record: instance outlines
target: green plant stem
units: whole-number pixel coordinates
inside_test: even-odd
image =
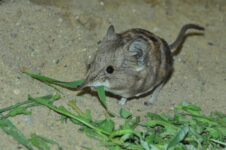
[[[22,105],[32,103],[32,101],[31,100],[27,100],[27,101],[20,102],[14,105],[11,105],[11,106],[0,109],[0,113],[14,109]]]
[[[24,146],[29,150],[33,150],[32,144],[26,139],[22,132],[18,129],[17,128],[12,122],[3,115],[0,112],[0,129],[1,129],[7,134],[13,137],[16,141]]]
[[[40,98],[31,98],[32,100],[37,102],[48,107],[53,110],[68,117],[76,120],[93,129],[98,133],[104,135],[104,134],[108,136],[110,135],[110,133],[96,127],[91,124],[85,120],[80,117],[77,116],[67,111],[60,109],[55,106],[48,103],[42,100],[44,99]]]
[[[0,113],[14,109],[22,105],[28,104],[34,102],[32,100],[28,99],[28,100],[21,102],[18,103],[14,105],[11,105],[11,106],[0,109]],[[53,97],[51,96],[53,95],[49,95],[40,97],[38,98],[47,99]]]

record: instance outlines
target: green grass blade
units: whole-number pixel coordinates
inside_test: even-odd
[[[136,144],[132,143],[124,143],[124,144],[126,148],[126,149],[131,150],[148,150],[146,149],[141,145]],[[124,149],[123,148],[123,150],[124,150]]]
[[[99,99],[100,98],[101,103],[105,109],[109,116],[114,117],[115,117],[115,114],[109,111],[107,107],[106,97],[104,87],[103,86],[100,86],[96,87],[96,88],[98,95]]]
[[[102,104],[103,104],[104,107],[107,108],[106,103],[106,97],[105,93],[104,88],[103,86],[100,86],[96,87],[97,92]]]
[[[155,126],[160,125],[164,127],[165,127],[166,131],[167,132],[171,134],[173,134],[177,132],[179,128],[175,125],[167,122],[166,121],[158,120],[148,120],[146,125],[150,127],[154,127]]]
[[[111,133],[110,137],[121,136],[127,134],[138,134],[138,131],[137,131],[130,129],[127,129],[123,130],[118,130]]]
[[[122,107],[120,110],[120,117],[124,118],[125,119],[131,118],[132,116],[132,114],[124,109]]]
[[[38,139],[40,139],[45,142],[50,144],[54,144],[59,146],[59,143],[51,139],[38,135],[34,133],[30,136]]]
[[[151,150],[160,150],[158,147],[152,144],[148,145],[151,147]]]
[[[0,127],[4,132],[13,137],[16,141],[24,146],[28,149],[31,150],[33,149],[32,146],[31,142],[27,140],[20,130],[16,128],[16,126],[9,120],[5,118],[4,117],[1,113],[0,115],[1,119],[0,120]]]
[[[189,128],[188,126],[185,126],[182,128],[181,129],[177,134],[169,143],[170,144],[168,144],[166,149],[168,150],[168,149],[173,147],[180,143],[186,136],[188,134]]]
[[[54,79],[47,77],[35,74],[28,72],[22,72],[25,74],[33,78],[37,79],[41,81],[50,83],[54,84],[68,88],[77,88],[77,86],[81,84],[83,81],[84,80],[80,80],[69,82],[65,82]]]
[[[95,149],[88,147],[84,146],[80,146],[83,148],[85,149],[83,150],[95,150]]]
[[[40,150],[50,150],[50,147],[46,144],[48,143],[46,143],[40,139],[35,137],[33,137],[28,140],[36,147]]]
[[[29,98],[28,99],[28,100],[16,104],[2,109],[0,109],[0,112],[2,112],[11,111],[4,116],[0,113],[0,127],[3,131],[14,138],[19,143],[23,145],[29,149],[33,149],[32,146],[32,142],[26,139],[20,130],[18,130],[14,124],[9,120],[8,121],[7,117],[12,117],[21,114],[31,114],[31,112],[26,110],[28,109],[26,108],[31,107],[41,105],[41,104],[35,102]],[[58,95],[46,95],[48,96],[38,97],[41,98],[48,103],[52,103],[60,98],[60,96]],[[27,106],[22,106],[25,105]]]
[[[59,113],[68,117],[72,119],[74,119],[80,122],[86,126],[87,126],[93,129],[98,133],[99,133],[103,135],[104,134],[108,135],[111,134],[107,132],[97,127],[96,127],[90,123],[90,122],[79,116],[77,116],[66,110],[65,108],[63,109],[59,107],[59,108],[55,106],[50,104],[44,100],[40,98],[30,98],[33,100],[41,104],[46,106],[51,109]]]
[[[17,109],[15,108],[22,106],[20,105],[30,104],[28,103],[33,103],[33,101],[29,100],[21,102],[20,102],[14,105],[0,109],[0,113],[14,109]],[[49,95],[45,96],[39,98],[46,99],[51,99],[49,98],[53,97],[53,95]],[[56,98],[58,99],[61,97]]]
[[[111,132],[114,130],[114,126],[115,126],[114,122],[110,119],[106,119],[102,121],[97,124],[99,128],[100,128],[105,131],[110,133]]]
[[[34,146],[41,150],[50,150],[50,146],[49,148],[48,144],[53,144],[58,145],[58,149],[62,149],[61,148],[58,142],[55,141],[51,139],[38,135],[34,133],[32,135],[31,133],[31,138],[29,140]]]
[[[142,146],[144,149],[145,150],[151,150],[148,143],[145,141],[141,140],[140,142]]]
[[[226,146],[226,142],[219,141],[219,140],[212,139],[210,140],[216,143],[224,146],[225,148]]]
[[[31,111],[27,111],[27,107],[25,107],[21,106],[21,107],[16,108],[12,110],[4,116],[7,118],[9,117],[13,117],[17,115],[22,114],[26,115],[31,114]]]
[[[199,115],[200,114],[201,108],[198,106],[185,101],[181,103],[174,109],[177,110],[182,110],[187,112],[193,115]]]

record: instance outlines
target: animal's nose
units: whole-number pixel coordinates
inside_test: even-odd
[[[78,85],[77,88],[82,89],[82,84],[80,85]]]
[[[77,86],[77,88],[82,89],[86,87],[87,87],[87,81],[84,81],[84,82]]]
[[[83,84],[78,85],[77,88],[82,89],[85,87],[85,84],[81,83]]]

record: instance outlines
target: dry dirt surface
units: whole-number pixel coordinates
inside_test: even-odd
[[[159,95],[158,101],[153,105],[148,107],[143,105],[147,97],[131,100],[126,105],[120,106],[117,99],[110,96],[107,97],[109,110],[117,113],[120,108],[124,108],[132,112],[134,116],[141,116],[144,121],[146,112],[163,113],[172,113],[172,108],[177,105],[182,101],[188,101],[201,107],[204,113],[219,111],[226,113],[226,10],[226,0],[155,0],[107,0],[0,0],[0,108],[8,106],[26,100],[28,93],[35,97],[55,93],[53,89],[38,81],[30,78],[21,73],[20,68],[26,67],[28,71],[65,81],[72,81],[84,78],[86,61],[97,49],[97,42],[102,39],[109,25],[113,24],[118,32],[137,27],[149,30],[162,37],[170,43],[175,39],[180,29],[184,24],[191,23],[195,23],[203,26],[206,28],[204,35],[197,35],[187,37],[180,52],[174,59],[174,73]],[[60,116],[54,112],[43,106],[32,108],[32,115],[28,116],[19,115],[10,119],[26,136],[30,136],[32,132],[58,141],[64,150],[81,150],[80,146],[89,146],[98,149],[97,142],[87,137],[82,133],[78,131],[79,127],[73,124],[69,121],[65,123],[59,122]],[[68,108],[67,104],[69,100],[76,100],[77,104],[82,110],[90,109],[95,120],[96,119],[103,118],[105,111],[96,97],[89,93],[85,93],[78,95],[79,91],[74,91],[60,88],[64,94],[63,98],[55,103],[58,105],[62,105]],[[0,130],[0,149],[9,150],[26,149]]]

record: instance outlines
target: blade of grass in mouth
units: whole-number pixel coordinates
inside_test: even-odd
[[[77,88],[77,86],[81,84],[83,81],[84,80],[78,80],[70,82],[67,82],[61,81],[51,78],[44,76],[39,75],[28,72],[22,72],[25,74],[31,77],[41,81],[50,83],[54,84],[68,88]]]

